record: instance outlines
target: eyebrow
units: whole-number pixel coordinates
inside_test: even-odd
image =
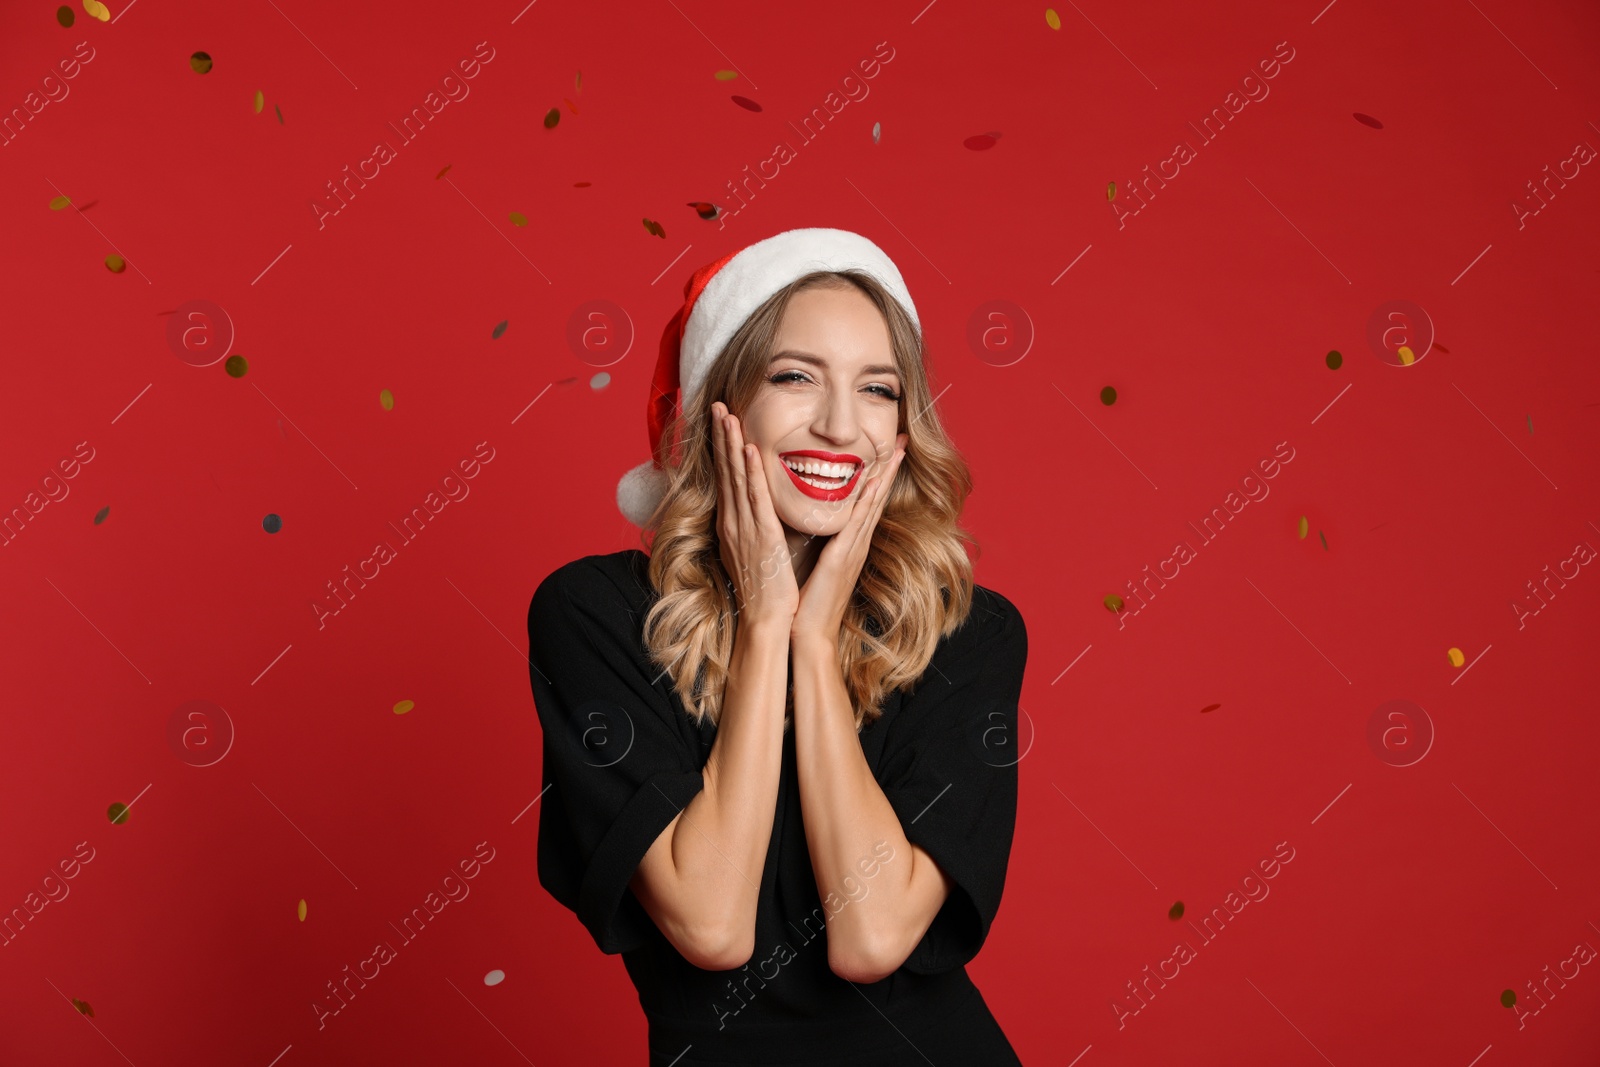
[[[769,366],[784,358],[791,358],[821,368],[827,368],[827,362],[818,356],[805,352],[789,350],[785,350],[774,355],[769,362]],[[898,369],[891,365],[873,364],[862,368],[862,375],[893,375],[898,376]]]

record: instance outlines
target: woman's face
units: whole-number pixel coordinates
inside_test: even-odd
[[[775,334],[770,362],[757,395],[740,417],[746,442],[757,444],[777,516],[785,526],[792,554],[811,537],[828,537],[842,529],[867,480],[876,475],[905,435],[897,435],[902,384],[897,372],[887,325],[877,307],[859,289],[812,288],[792,296]],[[812,473],[791,472],[791,464],[812,467]],[[797,454],[822,452],[827,458]]]

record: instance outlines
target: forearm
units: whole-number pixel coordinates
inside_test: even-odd
[[[886,959],[898,958],[906,934],[900,921],[912,871],[912,852],[897,816],[867,764],[834,648],[816,642],[793,645],[796,752],[804,825],[820,896],[826,902],[830,894],[851,901],[828,919],[829,965],[837,972],[865,973]],[[869,886],[856,897],[850,891],[863,883],[860,861],[873,859],[876,849],[893,858],[875,871]]]
[[[701,930],[720,930],[724,939],[735,945],[753,939],[760,882],[772,833],[782,757],[782,727],[787,681],[788,636],[786,627],[740,624],[736,634],[715,740],[703,771],[704,788],[685,807],[673,834],[672,855],[681,900],[701,916]]]

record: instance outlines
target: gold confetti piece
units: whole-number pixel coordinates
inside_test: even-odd
[[[75,18],[75,14],[69,6],[63,5],[57,9],[56,15],[58,22],[65,28],[69,28],[74,24]]]
[[[394,397],[392,392],[386,388],[380,391],[379,403],[383,410],[388,411],[392,410],[394,406]]]
[[[575,92],[581,92],[581,71],[577,71],[575,79]]]
[[[51,199],[49,204],[50,210],[61,210],[71,203],[69,198],[63,194]]]
[[[1397,353],[1403,365],[1411,365],[1415,360],[1415,356],[1412,350],[1409,346],[1402,345],[1398,348]]]
[[[444,178],[443,177],[453,165],[448,164],[436,174],[436,180]]]
[[[1103,602],[1105,607],[1110,611],[1114,613],[1121,611],[1124,605],[1124,599],[1115,594],[1110,594],[1105,597]]]
[[[307,915],[307,901],[303,898],[298,901],[297,910],[298,921],[304,922]]]
[[[227,357],[224,366],[225,373],[236,379],[244,377],[248,371],[248,364],[246,358],[239,354],[234,354]]]
[[[208,73],[212,68],[212,60],[208,53],[197,51],[191,55],[190,60],[191,68],[198,74]]]
[[[83,7],[86,14],[100,21],[108,21],[110,17],[109,9],[99,0],[83,0]]]
[[[125,270],[126,263],[123,257],[117,253],[112,253],[105,258],[105,266],[113,273],[121,273]]]
[[[551,108],[544,117],[543,124],[546,129],[554,128],[560,122],[560,113],[559,108]]]
[[[1173,904],[1168,913],[1169,919],[1175,921],[1181,918],[1184,912],[1184,906],[1181,900]]]
[[[87,1002],[77,998],[71,998],[72,1005],[83,1014],[89,1017],[94,1017],[94,1012],[91,1005]]]
[[[403,715],[407,713],[415,707],[414,701],[407,699],[398,702],[394,705],[393,712],[397,715]]]
[[[664,239],[665,235],[664,228],[658,223],[648,218],[643,218],[643,224],[647,231],[653,235],[660,237]]]
[[[280,105],[275,104],[275,111],[281,126],[285,124]]]
[[[1113,181],[1108,183],[1106,196],[1107,195],[1108,202],[1114,200],[1116,195],[1116,183]]]
[[[1115,404],[1117,397],[1117,392],[1114,387],[1106,386],[1101,390],[1100,395],[1101,402],[1106,406],[1110,406]]]
[[[1303,515],[1299,520],[1298,529],[1298,533],[1299,539],[1305,539],[1309,531],[1309,526],[1307,517]]]
[[[872,131],[872,138],[875,145],[880,143],[881,133],[881,122],[875,122]]]
[[[1330,350],[1326,357],[1326,365],[1332,370],[1337,370],[1342,364],[1342,355],[1336,350]]]
[[[724,69],[725,70],[719,70],[714,73],[714,79],[721,81],[727,81],[736,79],[738,75],[736,71]]]
[[[508,326],[508,320],[504,320],[493,328],[492,339],[498,339],[506,330]]]
[[[115,825],[120,825],[127,822],[129,809],[126,805],[120,802],[114,802],[109,806],[107,814],[111,822]]]
[[[511,224],[521,227],[527,226],[527,220],[526,216],[519,212],[511,212],[509,217]]]
[[[94,524],[97,525],[101,524],[106,518],[109,512],[109,505],[100,509],[96,514],[93,520]]]
[[[254,113],[260,113],[264,105],[264,95],[262,91],[257,90],[254,95]]]
[[[1533,429],[1531,419],[1531,414],[1527,416],[1528,426],[1528,430],[1531,436],[1533,433]]]
[[[1324,533],[1319,528],[1319,537],[1326,552],[1329,550],[1328,544]]]
[[[1054,9],[1047,8],[1045,14],[1045,19],[1049,27],[1053,30],[1059,30],[1061,25],[1059,16]]]
[[[1459,648],[1451,647],[1447,653],[1447,658],[1450,664],[1455,667],[1461,667],[1465,662],[1463,653]]]
[[[1500,996],[1500,1001],[1504,1007],[1510,1008],[1515,1004],[1517,999],[1516,994],[1512,989],[1509,988],[1504,990]]]

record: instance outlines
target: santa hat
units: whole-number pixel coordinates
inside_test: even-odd
[[[697,269],[685,284],[685,302],[664,329],[647,408],[651,460],[628,470],[617,486],[618,509],[633,523],[643,528],[665,495],[669,479],[660,462],[662,432],[673,415],[691,406],[712,364],[751,313],[787,284],[809,272],[859,270],[875,278],[900,304],[920,331],[916,310],[897,267],[877,245],[857,233],[831,228],[804,228],[781,232]]]

